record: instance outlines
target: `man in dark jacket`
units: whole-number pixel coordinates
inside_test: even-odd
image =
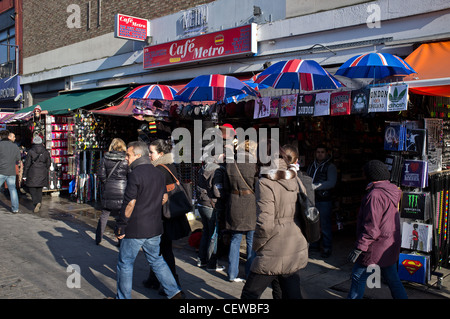
[[[388,284],[393,298],[398,299],[407,299],[407,295],[398,275],[397,268],[397,263],[399,256],[401,243],[400,226],[400,218],[398,210],[398,206],[402,193],[397,186],[389,182],[390,173],[385,164],[377,160],[371,160],[364,167],[364,172],[369,183],[366,188],[367,193],[362,200],[357,222],[357,235],[356,246],[347,259],[355,263],[352,275],[352,285],[348,297],[350,299],[360,299],[363,297],[367,279],[372,273],[372,271],[368,271],[368,267],[375,265],[381,269],[381,274]]]
[[[156,275],[169,299],[182,297],[182,293],[173,276],[167,264],[159,253],[160,249],[160,239],[163,229],[161,212],[163,199],[167,200],[164,175],[151,164],[147,145],[142,142],[133,142],[128,145],[126,156],[131,172],[129,173],[124,198],[115,232],[117,238],[122,240],[120,247],[117,269],[117,299],[131,299],[132,282],[134,261],[140,249],[142,248],[149,263]]]
[[[11,202],[11,208],[13,213],[19,213],[19,200],[17,191],[16,186],[16,165],[21,159],[20,150],[17,145],[8,139],[9,131],[1,131],[0,152],[0,185],[3,185],[6,180],[10,196]]]
[[[321,235],[323,248],[322,257],[326,258],[330,256],[332,251],[332,190],[334,189],[337,179],[337,170],[335,165],[331,161],[331,157],[328,156],[327,147],[321,144],[316,147],[315,156],[315,161],[307,168],[307,174],[314,180],[312,185],[315,192],[315,205],[320,213]],[[310,244],[312,249],[319,249],[319,242]]]

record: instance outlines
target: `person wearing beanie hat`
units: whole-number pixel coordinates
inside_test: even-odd
[[[41,207],[43,187],[49,187],[49,168],[51,164],[51,159],[50,154],[43,145],[43,139],[38,135],[33,136],[33,144],[30,150],[28,151],[24,166],[23,177],[25,184],[29,189],[34,207],[34,213],[38,213]]]
[[[36,135],[33,139],[33,144],[42,144],[42,139],[41,137],[37,135],[37,137]]]
[[[390,173],[386,165],[382,162],[378,160],[372,160],[365,164],[364,169],[364,173],[369,182],[381,181],[390,179]]]
[[[390,175],[389,171],[383,161],[373,160],[365,164],[363,169],[369,183],[366,189],[367,193],[362,200],[357,219],[357,238],[355,247],[348,256],[348,260],[354,263],[352,274],[352,283],[347,299],[362,299],[364,294],[367,279],[372,272],[367,270],[367,266],[374,265],[380,266],[381,274],[387,282],[393,299],[408,299],[407,294],[399,278],[397,270],[397,262],[399,257],[401,244],[400,219],[398,208],[402,193],[400,189],[389,181]]]

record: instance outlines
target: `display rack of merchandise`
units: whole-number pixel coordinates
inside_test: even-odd
[[[53,116],[46,116],[46,139],[45,143],[47,149],[50,153],[52,162],[49,172],[49,184],[48,191],[67,190],[72,176],[69,171],[69,159],[73,154],[73,149],[70,140],[73,133],[73,122],[71,117]]]

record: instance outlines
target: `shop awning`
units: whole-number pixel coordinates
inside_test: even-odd
[[[102,110],[95,110],[91,111],[92,113],[97,114],[103,115],[120,116],[131,116],[133,115],[134,103],[133,105],[134,99],[129,99],[125,98],[120,104],[112,106]]]
[[[47,111],[51,115],[57,115],[66,114],[81,107],[85,107],[111,99],[119,96],[129,89],[129,87],[117,87],[119,88],[100,89],[85,91],[74,91],[66,93],[62,93],[58,96],[44,101],[39,104],[42,110]],[[32,105],[15,113],[21,113],[33,111],[36,105]]]
[[[424,44],[421,45],[404,60],[417,71],[417,74],[413,74],[404,78],[405,83],[409,84],[409,88],[412,93],[427,95],[442,96],[450,97],[450,41],[443,42],[440,42]]]

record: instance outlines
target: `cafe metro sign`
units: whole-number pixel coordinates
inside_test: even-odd
[[[130,40],[141,41],[145,41],[150,34],[150,25],[149,20],[134,17],[121,14],[116,14],[115,19],[115,29],[114,34],[116,38],[121,38]]]
[[[243,26],[211,33],[189,38],[166,43],[144,47],[144,60],[143,65],[144,69],[149,69],[194,62],[229,57],[252,55],[257,53],[256,30],[256,23]]]

